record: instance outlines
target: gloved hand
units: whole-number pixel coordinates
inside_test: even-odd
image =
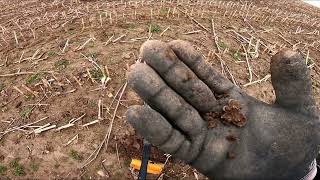
[[[289,50],[279,52],[271,60],[272,83],[276,94],[276,102],[271,105],[260,101],[248,95],[242,90],[220,75],[204,61],[201,55],[188,43],[180,40],[169,42],[168,44],[160,41],[146,41],[141,48],[141,58],[146,63],[138,63],[132,66],[128,76],[129,86],[150,106],[131,106],[127,112],[127,119],[137,132],[158,148],[189,164],[208,177],[216,179],[300,179],[309,173],[309,166],[318,154],[319,136],[319,118],[316,105],[312,93],[312,85],[309,71],[301,55]]]

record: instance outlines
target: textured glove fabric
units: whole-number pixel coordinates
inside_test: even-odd
[[[169,43],[158,41],[148,41],[143,44],[140,51],[140,55],[144,63],[137,63],[131,67],[128,77],[129,86],[150,106],[131,106],[127,112],[127,119],[137,132],[158,148],[189,164],[208,177],[216,180],[223,179],[301,179],[309,172],[309,166],[317,156],[319,141],[319,119],[316,105],[312,93],[312,86],[309,71],[301,55],[295,52],[288,50],[281,51],[272,58],[270,67],[272,82],[276,96],[275,104],[266,104],[248,95],[214,70],[188,42],[177,40]]]

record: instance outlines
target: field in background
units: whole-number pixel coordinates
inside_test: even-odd
[[[307,3],[317,7],[320,7],[320,2],[316,0],[306,0],[308,1],[304,1]]]
[[[269,70],[270,57],[282,48],[291,48],[301,52],[312,72],[313,88],[318,104],[320,96],[319,69],[320,42],[319,38],[320,16],[318,8],[306,4],[300,1],[249,1],[161,0],[120,1],[88,0],[84,1],[76,0],[0,0],[0,162],[0,179],[10,178],[25,179],[29,178],[72,179],[132,179],[137,175],[129,169],[130,158],[140,158],[142,147],[142,140],[127,123],[124,114],[128,106],[143,103],[126,85],[126,74],[130,65],[139,59],[139,48],[144,41],[151,39],[166,41],[181,39],[189,41],[202,53],[206,60],[225,76],[252,96],[271,104],[275,97],[271,84]],[[164,173],[159,179],[205,179],[201,175],[191,168],[169,157]],[[153,148],[151,159],[158,162],[165,162],[168,156]]]

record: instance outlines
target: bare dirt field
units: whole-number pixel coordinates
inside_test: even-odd
[[[177,39],[187,40],[193,44],[195,48],[202,52],[207,62],[252,96],[271,104],[275,97],[270,79],[269,68],[270,57],[281,49],[286,47],[300,51],[304,56],[308,65],[312,72],[313,87],[317,102],[320,103],[320,70],[319,65],[320,47],[320,11],[316,8],[299,1],[236,1],[182,0],[134,0],[130,1],[86,0],[0,0],[0,179],[136,179],[136,173],[130,170],[129,165],[132,158],[140,158],[142,151],[142,140],[126,121],[125,112],[129,105],[144,103],[126,86],[126,74],[130,65],[139,59],[139,49],[142,43],[150,39],[169,41]],[[198,172],[170,157],[161,177],[150,177],[150,179],[206,179]],[[152,148],[151,160],[164,163],[169,156]]]

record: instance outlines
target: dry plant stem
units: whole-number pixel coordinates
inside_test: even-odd
[[[207,29],[207,28],[197,21],[192,17],[185,12],[178,8],[177,8],[179,11],[183,13],[189,18],[196,24],[203,29],[208,32],[210,31]]]
[[[31,31],[33,36],[33,39],[36,39],[36,35],[35,30],[34,30],[30,28]]]
[[[12,121],[5,120],[1,120],[1,122],[6,123],[11,123]]]
[[[103,24],[102,20],[102,17],[100,13],[99,17],[100,23],[100,27],[102,27],[102,22]]]
[[[40,73],[54,73],[54,71],[40,71],[38,72],[20,72],[7,74],[3,74],[1,75],[0,73],[0,77],[9,77],[23,75],[37,74]]]
[[[219,45],[218,44],[218,37],[215,31],[215,27],[213,19],[211,19],[212,31],[214,41],[219,54],[221,54],[221,50]],[[221,56],[215,53],[215,54],[218,58],[220,62],[221,67],[222,75],[225,75],[224,61],[222,60]]]
[[[6,106],[10,103],[14,101],[19,97],[20,97],[20,94],[18,95],[12,99],[5,103],[0,106],[1,108]]]
[[[107,109],[108,112],[111,113],[109,112],[113,104],[117,97],[123,86],[122,84],[121,86],[116,93],[112,101]]]
[[[79,79],[74,76],[71,77],[76,81],[79,86],[82,86],[82,83],[78,80]]]
[[[163,169],[165,167],[169,160],[171,156],[170,154],[165,154],[166,158],[167,157],[163,165]],[[162,180],[163,178],[164,173],[160,173],[162,174],[156,179],[158,180]]]
[[[259,56],[259,49],[260,43],[260,39],[258,39],[255,46],[255,58],[258,58]]]
[[[237,82],[234,77],[229,68],[225,63],[224,60],[223,62],[226,67],[226,69],[230,76],[233,83],[237,86],[238,86]]]
[[[243,47],[243,48],[245,55],[248,68],[249,74],[249,83],[251,83],[253,79],[253,77],[251,67],[249,60],[247,51],[243,44],[240,45]]]
[[[249,39],[245,37],[240,34],[234,30],[230,29],[232,30],[227,30],[224,32],[233,32],[234,33],[247,43],[251,42],[248,40]],[[266,45],[266,44],[261,41],[260,44],[261,42],[261,46],[262,45],[271,52],[274,53],[274,50],[272,49],[270,49],[270,47]]]
[[[104,163],[107,159],[104,159],[101,163],[101,165],[103,168],[106,174],[105,177],[107,180],[110,176],[110,174],[108,170],[105,166]]]
[[[236,81],[234,77],[226,63],[224,61],[219,54],[215,53],[215,54],[221,62],[223,65],[223,66],[227,67],[225,68],[228,73],[230,76],[233,83],[234,84],[237,86],[238,86]]]
[[[96,68],[100,70],[102,71],[100,72],[104,72],[104,69],[99,66],[101,65],[99,65],[93,60],[91,59],[93,58],[90,58],[81,53],[81,55],[87,59],[90,63],[92,63],[95,67]]]
[[[247,87],[254,84],[264,82],[268,80],[271,76],[270,74],[267,74],[265,77],[259,80],[254,81],[250,83],[248,83],[242,86]]]
[[[195,23],[206,31],[209,32],[209,30],[200,23],[194,19],[195,18],[190,17],[193,22],[195,22]]]
[[[85,28],[84,22],[83,18],[81,18],[82,26],[82,30],[81,30],[82,32]]]
[[[292,43],[281,35],[279,31],[279,34],[277,34],[279,37],[292,46],[295,44]]]
[[[170,29],[170,26],[169,26],[159,35],[161,36],[168,30]]]
[[[64,144],[63,145],[63,146],[67,146],[71,144],[73,141],[78,140],[79,136],[79,134],[76,135],[66,143]]]
[[[25,58],[18,61],[14,62],[14,64],[21,63],[25,61],[27,61],[31,60],[31,57],[27,57],[29,58]]]
[[[119,98],[114,111],[113,116],[110,123],[108,133],[106,134],[108,134],[106,142],[106,149],[107,151],[109,139],[111,134],[114,120],[115,120],[117,111],[121,101],[121,99],[125,91],[127,86],[127,82],[126,82],[123,87],[121,93],[120,92]]]
[[[39,49],[37,49],[34,54],[33,54],[31,58],[32,60],[35,59],[35,58],[39,53],[41,50]]]
[[[69,123],[72,124],[76,123],[77,121],[82,119],[86,114],[85,113],[83,114],[79,117],[73,120],[70,120]]]
[[[4,63],[4,66],[7,67],[8,65],[7,61],[8,63],[8,57],[7,55]]]
[[[199,180],[199,177],[196,171],[197,170],[193,170],[193,173],[196,180]]]
[[[31,93],[36,97],[38,97],[38,95],[39,93],[35,91],[33,91],[28,87],[26,85],[22,84],[22,87],[27,90],[27,91]]]
[[[102,88],[105,88],[106,83],[110,80],[112,80],[108,77],[110,76],[106,76],[105,71],[105,69],[98,64],[97,63],[97,62],[93,60],[94,59],[88,57],[81,53],[82,56],[86,58],[89,62],[93,64],[95,68],[100,70],[102,72],[104,81],[101,81],[102,85]],[[95,81],[92,77],[92,76],[88,68],[87,67],[87,72],[92,82],[94,83]]]
[[[148,39],[149,41],[152,35],[151,28],[152,27],[150,23],[148,31]]]
[[[92,121],[88,123],[82,125],[82,127],[86,127],[97,123],[101,121],[99,120],[95,120],[93,121]]]
[[[98,101],[98,120],[102,120],[103,119],[102,116],[102,107],[101,109],[102,105],[102,101],[100,98]]]
[[[64,129],[66,129],[70,127],[72,127],[76,124],[68,124],[61,126],[56,129],[56,131],[60,131]]]
[[[152,37],[153,33],[152,33],[149,31],[150,32],[149,35],[148,39],[146,40],[149,41]],[[151,27],[151,26],[150,25],[150,27]]]
[[[114,43],[115,43],[127,35],[125,34],[122,35],[111,42]]]
[[[20,90],[17,86],[14,86],[12,87],[22,95],[24,95],[24,92]]]
[[[69,39],[67,39],[67,40],[63,49],[62,48],[62,53],[64,53],[66,48],[67,47],[69,43]]]
[[[111,117],[112,117],[112,114],[110,112],[106,111],[107,114]],[[123,117],[116,115],[116,119],[117,118],[121,119]]]
[[[24,128],[28,128],[39,127],[37,131],[39,133],[40,133],[47,130],[55,128],[55,125],[53,125],[49,127],[47,127],[51,124],[49,123],[43,126],[33,126],[33,124],[35,124],[48,118],[49,117],[45,117],[41,119],[31,123],[20,126],[17,126],[10,128],[3,132],[0,132],[3,134],[1,138],[0,139],[6,134],[10,133],[11,132],[18,131],[22,131],[22,132],[30,134],[31,133],[36,132],[34,131],[28,131],[24,130]],[[42,132],[39,132],[40,131]]]
[[[23,105],[23,107],[28,106],[49,106],[51,104],[25,104],[27,105]]]
[[[84,48],[86,44],[90,42],[92,39],[93,41],[93,38],[89,38],[84,44],[77,48],[76,49],[75,51],[78,51]]]
[[[25,51],[23,51],[18,62],[21,63],[22,57],[23,59],[24,52]]]
[[[305,60],[306,65],[308,65],[309,55],[309,54],[310,53],[308,49],[307,54]]]
[[[5,133],[1,133],[3,134],[0,136],[0,141],[8,132],[8,130],[13,123],[14,123],[16,119],[13,120],[9,123],[11,124],[9,124],[4,132]]]
[[[122,42],[134,42],[146,39],[148,39],[148,37],[142,37],[138,38],[134,38],[129,40],[131,41],[119,41]]]
[[[110,72],[109,74],[108,66],[106,64],[104,68],[107,76],[108,77],[110,77]]]
[[[221,52],[221,50],[219,45],[218,44],[218,37],[215,31],[215,27],[213,19],[211,19],[212,31],[212,32],[214,39],[215,44],[217,49],[220,54]]]
[[[114,36],[114,33],[104,44],[104,45],[108,45],[111,41]]]
[[[107,134],[106,134],[103,140],[103,144],[102,142],[98,147],[98,148],[95,149],[91,154],[84,162],[84,163],[80,168],[82,169],[88,165],[97,158],[98,155],[107,137]]]
[[[104,138],[100,144],[84,162],[82,166],[80,167],[81,169],[85,167],[90,164],[90,163],[96,159],[104,144],[106,144],[106,150],[107,148],[107,147],[111,133],[111,132],[113,125],[114,120],[116,116],[118,105],[119,107],[120,102],[119,100],[114,111],[113,116],[113,117],[110,123],[109,128]],[[126,82],[125,85],[121,88],[119,89],[122,89],[119,99],[120,100],[126,88],[127,84]]]
[[[38,59],[31,64],[37,64],[41,61],[48,59],[48,56],[44,57],[40,59]]]
[[[47,127],[41,128],[39,128],[35,130],[34,131],[35,134],[39,134],[45,131],[47,131],[51,129],[53,129],[57,126],[56,125],[52,125]]]
[[[238,86],[234,77],[229,68],[223,59],[222,60],[221,54],[223,54],[218,44],[218,37],[215,31],[215,28],[213,19],[211,19],[212,31],[213,36],[215,44],[219,54],[215,53],[214,53],[218,58],[220,61],[222,70],[222,74],[225,74],[223,73],[225,69],[226,69],[226,70],[230,76],[233,83],[234,84],[237,86]]]
[[[86,71],[92,83],[95,83],[96,82],[93,78],[88,68],[86,68]]]
[[[5,134],[16,131],[17,130],[22,130],[24,128],[28,128],[33,125],[37,123],[47,119],[49,117],[43,117],[45,118],[41,118],[41,119],[34,122],[30,123],[20,126],[15,126],[6,130],[7,131],[1,132],[1,133]]]
[[[182,34],[185,35],[195,34],[201,32],[202,32],[202,30],[197,30],[193,31],[190,31]]]
[[[115,145],[116,145],[116,151],[118,163],[120,168],[122,168],[120,161],[118,147],[117,142]]]
[[[107,88],[103,87],[99,87],[88,91],[89,92],[97,91],[101,90],[105,90]]]
[[[73,89],[68,91],[67,91],[61,94],[67,94],[75,92],[77,89]]]
[[[43,100],[47,97],[45,96],[43,96],[31,109],[31,113],[38,105],[39,107],[39,105],[42,101]]]
[[[13,32],[16,44],[19,45],[19,43],[16,32],[14,30]]]

